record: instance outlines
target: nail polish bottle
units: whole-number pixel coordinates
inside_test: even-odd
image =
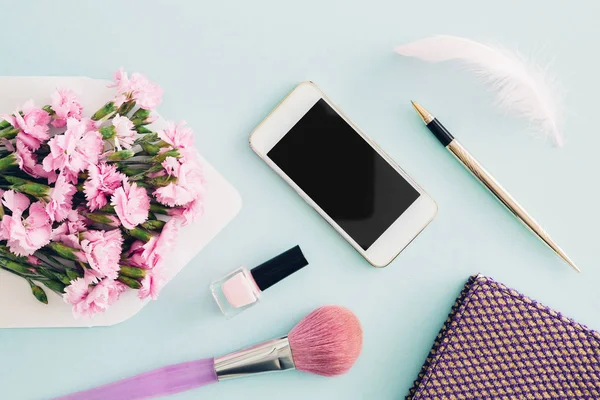
[[[308,264],[299,246],[296,246],[250,270],[243,266],[233,271],[220,280],[213,282],[210,288],[214,298],[226,318],[229,319],[257,303],[261,296],[263,291],[304,267]]]

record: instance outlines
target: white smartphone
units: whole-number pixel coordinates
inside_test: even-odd
[[[376,267],[386,267],[433,219],[437,212],[437,204],[397,164],[332,103],[313,82],[303,82],[298,85],[267,117],[250,135],[251,148],[294,189],[310,205],[328,222],[369,262]]]

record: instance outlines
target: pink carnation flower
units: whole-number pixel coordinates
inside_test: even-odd
[[[117,114],[113,119],[112,122],[116,132],[115,144],[119,147],[119,145],[129,150],[133,145],[135,140],[136,131],[134,129],[134,125],[132,121],[128,118]]]
[[[14,152],[15,150],[15,148],[10,140],[4,137],[0,138],[0,143],[5,147],[8,152]]]
[[[0,235],[3,240],[7,240],[7,245],[13,253],[19,256],[28,256],[32,254],[37,250],[49,243],[52,229],[50,219],[46,211],[44,206],[41,202],[37,202],[30,205],[30,201],[26,195],[9,190],[4,193],[2,202],[6,207],[12,211],[12,215],[4,215],[1,222],[0,229]],[[21,214],[29,207],[27,218],[23,218]]]
[[[107,87],[115,87],[118,94],[122,94],[127,93],[131,91],[127,72],[125,72],[123,68],[119,68],[118,70],[114,72],[114,78],[115,82]]]
[[[16,137],[32,150],[37,150],[40,146],[42,142],[48,141],[48,133],[51,117],[47,112],[40,108],[35,107],[33,101],[30,100],[21,107],[22,116],[19,111],[15,112],[9,121],[15,127],[20,129],[20,131]]]
[[[12,190],[8,190],[3,193],[2,202],[4,206],[14,213],[22,214],[30,205],[30,201],[28,197],[22,193],[16,192]]]
[[[103,147],[101,134],[94,130],[94,122],[88,119],[83,119],[80,121],[74,118],[67,119],[67,129],[64,134],[55,136],[48,142],[51,152],[43,161],[43,166],[46,171],[60,170],[72,183],[77,184],[77,176],[79,172],[84,170],[91,164],[97,164],[100,155]]]
[[[65,126],[68,118],[73,118],[80,120],[82,116],[82,112],[83,108],[79,102],[75,93],[68,89],[58,89],[51,95],[51,101],[52,109],[55,113],[54,120],[52,121],[52,125],[57,128],[61,128]]]
[[[180,220],[181,226],[185,226],[195,221],[204,214],[204,203],[201,198],[199,198],[194,200],[182,207],[173,208],[169,209],[169,215]]]
[[[137,225],[142,223],[147,220],[150,207],[150,200],[146,192],[146,189],[137,186],[135,182],[130,184],[127,180],[124,180],[122,186],[115,191],[111,199],[111,203],[114,207],[116,212],[124,227],[128,229],[132,229]]]
[[[122,173],[118,172],[116,167],[112,165],[104,163],[97,164],[99,165],[92,164],[88,166],[88,172],[89,176],[84,185],[84,190],[87,200],[87,204],[90,210],[93,211],[103,207],[108,203],[107,196],[111,196],[121,185],[126,178]]]
[[[119,263],[121,255],[123,239],[119,230],[104,231],[96,230],[88,230],[83,233],[83,239],[81,242],[81,247],[87,258],[88,263],[95,273],[94,275],[100,278],[107,277],[111,279],[116,279],[120,268]]]
[[[130,247],[126,254],[129,265],[142,268],[149,268],[145,260],[142,255],[144,250],[143,245],[144,247],[144,242],[138,240],[133,242]]]
[[[171,217],[164,226],[160,234],[152,237],[143,247],[144,250],[142,256],[146,263],[151,268],[156,268],[165,258],[174,245],[180,226],[179,220]]]
[[[84,301],[89,293],[89,289],[90,282],[86,279],[82,278],[78,278],[70,282],[72,283],[65,288],[65,292],[63,298],[67,303],[72,305],[76,305]]]
[[[164,276],[162,272],[162,268],[157,267],[147,271],[145,276],[141,283],[142,287],[138,291],[138,297],[143,300],[149,297],[155,300],[157,299],[159,294],[166,282],[166,278]]]
[[[194,138],[193,131],[188,127],[186,125],[185,121],[181,121],[178,123],[168,122],[167,128],[162,131],[158,132],[159,137],[173,148],[179,150],[180,156],[180,160],[183,162],[191,161],[196,162],[198,161],[198,154],[194,146]],[[171,150],[169,147],[161,148],[161,153]]]
[[[27,258],[28,263],[32,264],[33,265],[39,265],[41,264],[41,260],[37,257],[33,255],[28,255]]]
[[[138,73],[133,73],[130,79],[125,71],[121,68],[114,73],[115,83],[111,86],[117,88],[117,98],[114,100],[117,107],[129,98],[135,100],[137,105],[144,109],[150,110],[161,104],[163,91],[157,84],[150,81],[143,75]]]
[[[164,141],[169,144],[174,148],[180,149],[192,147],[194,143],[194,135],[192,129],[186,126],[186,121],[181,121],[176,124],[172,122],[168,122],[167,128],[163,130],[158,132],[158,136]]]
[[[18,163],[20,169],[32,176],[38,178],[47,178],[49,183],[55,182],[57,178],[57,175],[55,171],[45,171],[42,165],[38,163],[38,159],[36,154],[20,140],[16,140],[16,155]]]
[[[62,174],[57,180],[53,189],[51,189],[50,196],[50,200],[46,206],[46,210],[52,221],[62,221],[67,218],[68,214],[72,209],[72,204],[73,196],[77,190],[75,186],[68,183]]]
[[[205,182],[199,163],[190,161],[184,162],[168,156],[162,164],[168,174],[177,177],[177,182],[158,188],[154,191],[154,195],[159,202],[172,207],[185,205],[199,198],[205,191]]]
[[[85,219],[77,210],[69,210],[66,221],[53,230],[51,236],[51,241],[60,242],[70,247],[77,249],[82,249],[79,240],[79,233],[87,230]],[[81,261],[87,262],[85,255],[81,254]]]
[[[70,285],[65,288],[65,294],[62,296],[65,302],[72,305],[72,311],[75,318],[86,317],[90,317],[98,313],[104,312],[108,307],[118,300],[119,296],[127,287],[120,282],[106,278],[94,285],[91,285],[92,281],[87,278],[78,278],[72,281]]]
[[[147,110],[154,109],[161,104],[163,92],[159,85],[148,80],[144,75],[137,73],[133,73],[130,80],[130,84],[132,89],[132,96],[140,107]]]

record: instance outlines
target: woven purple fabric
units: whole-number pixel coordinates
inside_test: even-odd
[[[470,278],[454,305],[448,318],[440,332],[414,384],[406,398],[411,400],[448,399],[600,399],[600,334],[585,327],[538,303],[484,276],[478,275]]]

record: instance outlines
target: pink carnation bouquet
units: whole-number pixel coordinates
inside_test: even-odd
[[[177,237],[179,229],[202,214],[205,185],[198,156],[193,144],[193,131],[183,123],[169,123],[165,130],[153,131],[150,126],[157,116],[152,111],[161,103],[162,89],[139,73],[128,74],[121,69],[115,73],[115,97],[90,117],[86,117],[75,93],[68,89],[58,89],[49,98],[50,104],[39,108],[30,100],[12,114],[0,117],[0,268],[21,277],[28,283],[36,299],[47,304],[46,289],[57,293],[70,305],[76,318],[106,311],[125,290],[136,290],[139,297],[156,299],[165,281],[163,273],[164,262]]]

